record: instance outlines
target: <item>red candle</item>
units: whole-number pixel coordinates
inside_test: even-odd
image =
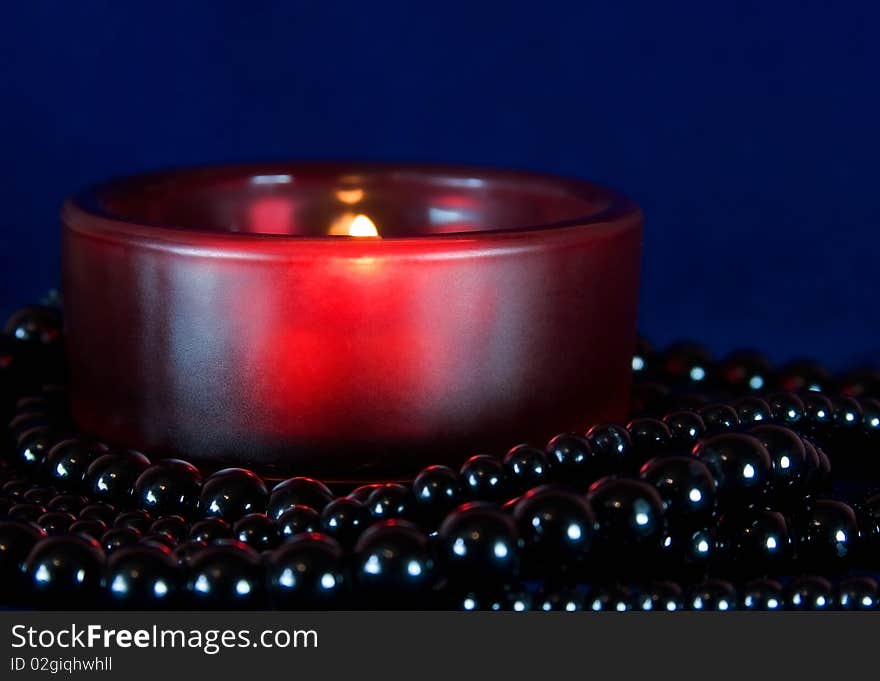
[[[63,208],[64,296],[74,417],[79,427],[113,444],[220,465],[241,464],[266,472],[319,474],[340,480],[411,473],[427,462],[459,461],[478,451],[500,451],[523,440],[539,444],[554,433],[625,416],[634,336],[642,219],[636,206],[616,193],[582,182],[526,173],[429,166],[269,164],[175,171],[114,181],[69,200]]]

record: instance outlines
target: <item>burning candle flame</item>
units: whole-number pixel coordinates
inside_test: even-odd
[[[346,214],[334,222],[329,231],[329,234],[335,236],[368,237],[379,238],[379,232],[375,224],[367,215],[361,214]]]
[[[367,216],[363,214],[357,214],[352,221],[348,231],[349,235],[355,237],[378,237],[379,233],[377,228],[373,221]]]

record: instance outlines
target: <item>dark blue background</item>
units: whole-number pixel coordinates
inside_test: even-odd
[[[681,336],[699,337],[719,353],[740,345],[759,345],[776,361],[810,353],[836,366],[880,356],[877,299],[878,160],[880,156],[879,9],[867,2],[498,2],[219,2],[58,2],[32,0],[4,5],[0,19],[0,217],[3,233],[0,314],[42,294],[58,277],[57,207],[65,194],[105,176],[151,168],[219,160],[328,157],[457,161],[529,168],[586,177],[621,188],[642,205],[648,218],[640,326],[660,344]]]

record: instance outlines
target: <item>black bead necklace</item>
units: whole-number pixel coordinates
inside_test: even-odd
[[[206,476],[182,459],[151,460],[139,452],[114,450],[77,433],[67,411],[60,316],[44,308],[25,308],[12,316],[0,341],[0,408],[6,427],[0,464],[0,603],[11,607],[268,608],[445,608],[507,610],[591,610],[876,609],[880,555],[880,498],[870,481],[880,479],[876,453],[880,443],[880,380],[876,371],[862,370],[835,377],[815,363],[790,364],[777,370],[756,352],[735,352],[717,362],[697,344],[677,344],[660,353],[641,340],[634,354],[633,419],[627,425],[599,424],[582,433],[561,433],[543,447],[516,445],[503,457],[463,456],[460,470],[430,465],[408,485],[375,483],[352,489],[332,488],[311,478],[295,477],[272,486],[249,470],[225,469]]]

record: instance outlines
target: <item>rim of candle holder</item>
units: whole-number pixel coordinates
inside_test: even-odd
[[[642,222],[642,212],[634,202],[620,192],[592,182],[549,173],[461,164],[358,161],[272,161],[188,166],[123,176],[95,184],[69,198],[61,208],[62,221],[79,233],[112,240],[151,242],[152,246],[222,247],[224,255],[230,255],[229,248],[237,243],[248,245],[250,257],[262,242],[268,255],[282,243],[296,244],[299,249],[341,249],[374,252],[405,251],[407,246],[433,241],[472,251],[491,241],[527,242],[531,240],[546,243],[549,234],[579,233],[584,229],[615,232]],[[366,239],[353,236],[247,232],[213,228],[198,228],[151,220],[110,210],[102,202],[102,197],[129,192],[144,192],[169,181],[199,180],[209,182],[238,181],[260,177],[301,175],[330,179],[358,173],[391,179],[422,179],[433,182],[461,183],[474,180],[521,183],[561,190],[571,198],[598,204],[595,210],[559,220],[515,226],[477,227],[468,230],[382,235],[381,239]]]

